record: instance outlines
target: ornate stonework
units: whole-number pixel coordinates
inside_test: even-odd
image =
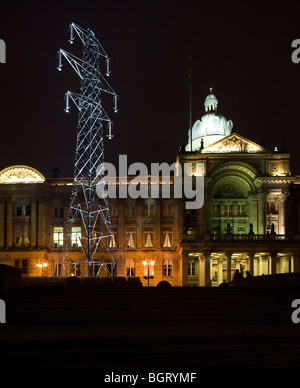
[[[241,136],[237,134],[233,134],[207,147],[203,150],[204,153],[213,152],[250,152],[262,152],[263,148],[256,144],[245,139]]]
[[[30,167],[24,166],[13,166],[5,169],[0,172],[0,183],[3,184],[27,183],[42,183],[46,180],[45,179],[41,173],[40,173],[36,170]]]

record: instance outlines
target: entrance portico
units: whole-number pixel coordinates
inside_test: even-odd
[[[298,255],[291,252],[282,253],[268,252],[192,252],[187,255],[187,275],[186,284],[189,286],[218,286],[225,281],[228,283],[232,281],[236,270],[240,272],[243,277],[246,277],[247,270],[253,276],[283,273],[288,273],[295,272],[295,260],[298,260]]]

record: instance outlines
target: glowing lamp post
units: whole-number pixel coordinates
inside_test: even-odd
[[[144,274],[144,279],[147,279],[148,281],[148,288],[149,286],[149,281],[154,278],[154,270],[153,265],[154,267],[154,261],[152,259],[148,259],[144,261],[143,260],[143,264],[145,268]]]
[[[47,267],[47,263],[45,261],[43,264],[39,263],[36,265],[39,269],[40,267],[42,272],[42,278],[43,276],[44,267],[45,269]]]

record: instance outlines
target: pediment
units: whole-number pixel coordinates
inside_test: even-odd
[[[245,138],[237,133],[232,133],[224,138],[210,145],[202,150],[202,153],[231,153],[229,152],[251,153],[270,152],[263,147],[250,140]]]
[[[23,183],[43,183],[45,180],[44,176],[38,171],[35,169],[31,167],[20,165],[16,166],[13,166],[6,168],[0,172],[0,184],[4,183],[8,184]]]

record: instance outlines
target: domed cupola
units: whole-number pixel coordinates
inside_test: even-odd
[[[212,92],[212,87],[210,91],[204,102],[205,111],[206,113],[199,119],[195,122],[192,128],[192,151],[197,151],[210,145],[216,142],[229,135],[233,127],[233,124],[231,120],[227,121],[226,118],[217,112],[218,102],[217,98]],[[188,143],[186,147],[186,151],[191,151],[191,141],[190,136]]]
[[[207,112],[213,110],[217,110],[218,101],[215,95],[213,94],[212,93],[212,88],[210,88],[210,93],[206,98],[204,102],[205,112]]]

